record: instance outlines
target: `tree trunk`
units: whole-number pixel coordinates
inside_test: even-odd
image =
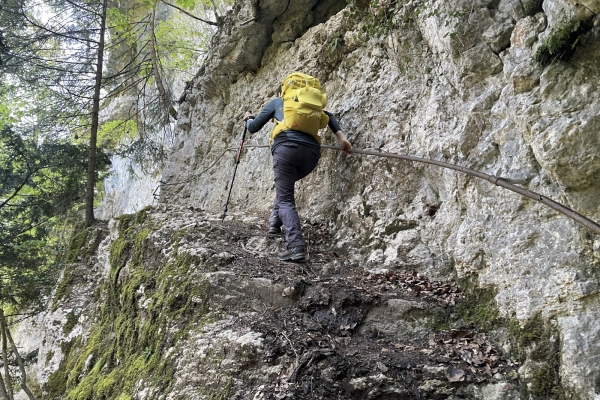
[[[102,7],[100,27],[100,34],[98,46],[98,54],[92,110],[91,131],[90,135],[88,164],[87,177],[86,206],[85,221],[87,226],[91,226],[95,220],[94,213],[94,194],[95,188],[97,136],[99,125],[100,96],[103,74],[103,61],[105,42],[106,19],[107,9],[107,0],[103,0]]]
[[[170,95],[165,89],[159,67],[159,60],[156,51],[157,46],[155,32],[155,20],[156,10],[159,0],[157,0],[152,11],[150,31],[151,37],[150,53],[153,71],[158,91],[163,104],[167,113],[177,120],[177,112],[173,106]]]
[[[8,393],[7,395],[6,386],[3,378],[0,374],[0,400],[9,400]]]
[[[22,357],[21,357],[15,344],[9,329],[8,329],[3,309],[0,308],[0,325],[3,335],[3,345],[7,338],[12,348],[13,355],[14,354],[20,369],[21,375],[20,385],[24,392],[26,393],[30,400],[36,400],[34,396],[28,387],[26,383],[27,377],[24,363]],[[12,400],[13,397],[12,394],[12,387],[9,392]]]
[[[6,343],[7,337],[6,331],[7,331],[5,322],[4,321],[4,310],[0,308],[0,332],[2,332],[2,362],[4,365],[4,377],[6,380],[6,386],[5,390],[7,399],[12,400],[14,397],[12,390],[12,380],[10,376],[10,372],[8,368],[8,347]]]

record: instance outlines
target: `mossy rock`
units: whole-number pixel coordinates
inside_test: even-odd
[[[113,241],[109,250],[110,271],[101,288],[103,300],[94,326],[87,340],[74,342],[61,363],[61,374],[52,374],[53,393],[60,393],[65,399],[129,399],[141,378],[162,392],[168,391],[174,375],[173,360],[166,356],[166,351],[182,339],[194,324],[210,322],[209,307],[211,294],[210,285],[202,276],[193,273],[199,258],[178,251],[178,242],[190,232],[180,232],[170,238],[173,249],[169,260],[152,257],[153,268],[147,269],[148,238],[156,228],[147,208],[138,213],[119,217],[118,238]],[[76,322],[76,314],[69,316],[65,331],[73,328]],[[220,391],[216,398],[226,398],[225,391]],[[142,300],[145,307],[139,307]]]
[[[533,56],[533,60],[544,66],[560,61],[568,61],[574,54],[583,41],[586,33],[591,29],[591,23],[582,21],[571,22],[564,21],[560,26],[553,30],[546,40]]]

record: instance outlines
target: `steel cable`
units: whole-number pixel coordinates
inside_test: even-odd
[[[491,175],[475,170],[441,161],[426,158],[386,152],[354,149],[348,151],[353,154],[360,154],[423,163],[454,170],[486,180],[496,185],[537,201],[555,210],[581,224],[587,227],[595,233],[600,235],[600,225],[592,220],[565,206],[545,196],[516,185],[526,183],[524,180],[499,177]],[[191,181],[214,166],[217,162],[227,151],[238,150],[237,148],[227,148],[221,156],[206,169],[201,172],[182,182],[170,183],[161,182],[152,194],[157,197],[156,192],[160,186],[183,184]],[[269,148],[269,145],[248,145],[243,148]],[[340,151],[339,147],[327,145],[320,145],[323,148]]]

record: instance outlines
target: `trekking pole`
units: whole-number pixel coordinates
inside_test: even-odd
[[[226,214],[228,210],[228,205],[230,198],[234,181],[235,179],[236,174],[238,165],[240,161],[242,151],[247,130],[246,121],[244,121],[244,130],[243,135],[241,140],[236,158],[236,162],[235,164],[234,171],[231,183],[229,189],[229,191],[227,199],[222,217],[222,221],[224,221]]]

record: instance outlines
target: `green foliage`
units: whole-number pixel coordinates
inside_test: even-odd
[[[418,71],[422,69],[420,64],[415,71],[414,59],[422,55],[420,44],[422,40],[420,31],[418,27],[418,21],[438,15],[440,6],[448,7],[449,5],[438,4],[434,5],[432,0],[351,0],[345,12],[346,20],[349,30],[357,32],[355,39],[363,43],[375,38],[380,40],[387,39],[391,48],[386,46],[386,52],[400,70],[406,73],[407,79],[412,79]],[[455,27],[459,25],[460,20],[456,18],[464,12],[453,12],[446,22],[447,27],[451,22]],[[333,39],[331,47],[337,46],[339,40]],[[453,38],[458,36],[454,31],[447,34]]]
[[[546,40],[539,48],[533,56],[533,60],[544,66],[560,61],[568,61],[573,55],[576,49],[582,42],[585,34],[589,30],[589,26],[582,21],[576,22],[570,22],[564,21],[558,28],[554,29]]]
[[[109,7],[107,10],[107,24],[113,28],[114,33],[120,37],[125,34],[129,34],[131,32],[130,25],[131,25],[132,13],[131,11],[127,12],[122,12],[119,8],[115,7]]]
[[[125,140],[133,140],[139,136],[137,122],[133,120],[112,120],[102,124],[99,129],[98,134],[98,141],[99,145],[106,149],[114,150]]]
[[[9,127],[21,119],[27,106],[26,102],[22,99],[15,95],[15,91],[8,88],[7,87],[3,93],[0,92],[0,130],[3,130]]]
[[[60,216],[69,212],[82,200],[85,186],[87,149],[83,146],[74,145],[64,140],[42,140],[36,134],[29,137],[15,132],[8,126],[0,131],[0,302],[20,307],[30,304],[40,299],[53,282],[52,278],[58,266],[53,260],[59,255],[52,252],[53,239],[51,235],[51,228]],[[99,166],[106,165],[107,158],[100,156]]]
[[[89,88],[94,86],[96,59],[93,55],[97,48],[98,11],[102,2],[72,1],[66,2],[46,1],[39,4],[16,0],[6,0],[0,9],[0,24],[3,28],[0,53],[0,102],[8,106],[11,125],[28,129],[44,136],[59,136],[66,137],[89,130],[89,112],[92,101]],[[7,113],[3,111],[1,116],[6,117]]]
[[[197,64],[199,56],[208,45],[209,32],[197,29],[190,29],[189,21],[179,16],[174,16],[165,21],[161,21],[157,26],[155,32],[156,39],[159,46],[157,50],[162,56],[163,64],[164,68],[168,71],[177,71],[182,72],[189,71]]]
[[[457,39],[459,36],[459,30],[466,14],[464,10],[462,11],[455,11],[449,14],[450,18],[445,21],[444,26],[446,28],[450,26],[451,30],[445,33],[443,37],[449,37],[452,39]]]
[[[186,10],[190,11],[194,9],[198,3],[196,0],[176,0],[175,4]],[[206,0],[202,0],[201,3],[202,3],[206,6],[210,6],[210,2]]]
[[[438,9],[431,10],[431,1],[413,0],[350,0],[345,15],[350,24],[358,26],[363,40],[367,40],[373,37],[377,37],[389,35],[393,30],[400,29],[411,31],[418,31],[416,24],[417,18],[427,18],[438,14]],[[456,17],[459,13],[453,13],[451,17]],[[445,22],[447,26],[451,22]]]
[[[103,126],[100,133],[100,142],[112,149],[118,149],[118,154],[131,159],[148,172],[152,172],[166,157],[164,134],[169,131],[170,117],[176,115],[173,95],[170,90],[175,80],[194,76],[206,52],[210,37],[215,29],[209,26],[191,27],[190,23],[201,24],[190,17],[198,13],[211,14],[205,10],[213,7],[213,1],[197,0],[181,0],[168,3],[175,5],[166,12],[155,8],[164,4],[149,0],[138,3],[135,9],[126,11],[115,8],[109,10],[109,24],[114,32],[110,38],[112,49],[108,65],[107,75],[115,78],[106,81],[114,95],[126,94],[138,99],[125,108],[119,110],[120,114],[112,121]],[[223,0],[214,0],[217,7],[223,4]]]
[[[360,32],[363,40],[368,40],[369,38],[383,36],[387,35],[395,26],[394,18],[398,8],[403,4],[397,0],[371,0],[369,1],[351,0],[345,14],[347,19],[352,23],[359,25]]]

